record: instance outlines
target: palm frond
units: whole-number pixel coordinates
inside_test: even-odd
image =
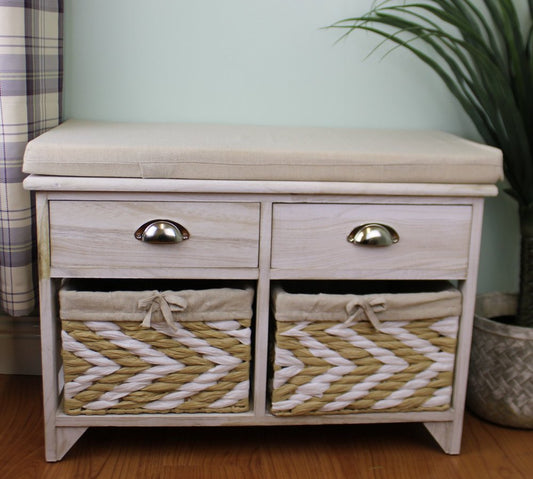
[[[501,148],[504,154],[504,168],[507,177],[521,206],[533,209],[533,32],[531,22],[533,11],[533,0],[528,0],[530,19],[520,19],[513,1],[518,2],[527,0],[482,0],[481,5],[470,0],[419,0],[411,2],[405,1],[383,0],[375,3],[366,14],[342,20],[329,27],[345,30],[341,38],[345,38],[357,30],[371,32],[383,38],[377,49],[384,43],[391,43],[391,50],[404,47],[431,68],[440,78],[470,118],[486,142]],[[521,34],[525,26],[526,35]]]

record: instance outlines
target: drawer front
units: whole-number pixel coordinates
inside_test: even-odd
[[[441,278],[457,279],[466,277],[468,258],[472,209],[467,205],[345,204],[274,204],[273,211],[272,269],[302,270],[301,277],[344,277],[363,278],[418,279]],[[376,223],[392,227],[399,235],[398,243],[382,247],[354,245],[346,240],[355,227],[368,223]]]
[[[231,268],[258,267],[259,203],[240,203],[100,201],[50,201],[51,266],[58,268],[149,268],[187,268]],[[189,239],[176,244],[151,244],[135,239],[134,234],[141,225],[155,219],[165,219],[174,221],[186,228],[190,235]]]

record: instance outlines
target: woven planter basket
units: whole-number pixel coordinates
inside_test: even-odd
[[[65,384],[64,393],[64,409],[67,414],[130,414],[153,413],[239,412],[249,410],[249,383],[252,304],[254,293],[252,288],[235,288],[168,290],[125,290],[101,291],[81,290],[74,284],[62,286],[59,294],[62,329],[62,352]]]
[[[473,335],[467,398],[467,405],[473,412],[490,421],[502,425],[523,428],[533,428],[533,329],[507,325],[488,318],[516,314],[517,300],[515,295],[492,293],[478,296]]]
[[[426,292],[406,292],[375,294],[352,294],[343,291],[357,291],[356,286],[348,284],[341,293],[305,293],[289,292],[278,286],[273,293],[273,307],[276,326],[273,359],[273,373],[271,411],[275,416],[310,415],[400,411],[440,411],[450,408],[458,318],[461,308],[461,294],[454,288],[438,289],[426,285]],[[303,285],[299,291],[306,291]]]

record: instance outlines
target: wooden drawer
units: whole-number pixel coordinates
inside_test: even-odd
[[[51,267],[81,270],[84,268],[121,269],[134,268],[223,268],[258,267],[259,204],[255,203],[106,201],[50,201],[50,219]],[[166,219],[174,221],[185,227],[191,235],[189,239],[176,244],[151,244],[137,240],[133,235],[142,224],[155,219]]]
[[[345,277],[371,279],[377,278],[394,279],[421,279],[440,278],[457,279],[466,277],[472,210],[469,205],[349,204],[274,204],[273,209],[272,268],[283,270],[302,270],[298,277],[321,278]],[[392,227],[399,234],[399,241],[391,246],[377,247],[355,245],[347,241],[347,237],[355,227],[368,223],[378,223]]]

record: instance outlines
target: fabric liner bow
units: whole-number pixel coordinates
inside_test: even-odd
[[[151,322],[153,314],[159,309],[161,312],[164,320],[171,328],[175,328],[172,312],[179,312],[184,311],[187,307],[187,301],[182,297],[171,292],[154,292],[151,296],[138,300],[138,308],[142,310],[148,310],[141,324],[142,327],[151,327]]]
[[[352,325],[357,321],[367,319],[374,327],[378,332],[381,328],[382,324],[375,313],[386,311],[386,302],[384,298],[376,297],[368,301],[363,298],[356,298],[347,303],[346,310],[348,316],[344,324],[348,326]]]

